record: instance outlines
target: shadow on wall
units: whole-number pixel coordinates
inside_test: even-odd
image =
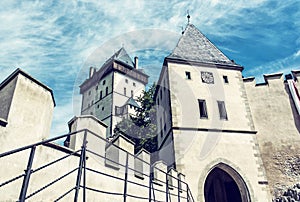
[[[291,95],[291,93],[289,89],[288,83],[285,83],[285,90],[289,97],[290,105],[293,115],[295,125],[298,131],[299,134],[300,132],[300,116],[297,111],[294,101]]]

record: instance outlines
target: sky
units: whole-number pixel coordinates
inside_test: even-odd
[[[100,68],[104,61],[123,46],[133,59],[134,55],[139,57],[139,66],[145,70],[150,76],[150,83],[156,81],[160,71],[164,57],[171,53],[187,23],[187,10],[191,17],[190,21],[205,35],[228,57],[244,67],[243,76],[256,76],[258,82],[263,82],[262,75],[279,72],[288,73],[292,70],[300,69],[300,1],[296,0],[194,0],[175,0],[171,1],[145,0],[112,0],[108,1],[90,0],[81,0],[55,1],[45,0],[39,1],[1,0],[0,5],[0,83],[17,68],[21,68],[32,76],[48,86],[53,90],[56,103],[51,131],[51,137],[68,132],[67,122],[75,115],[79,115],[81,99],[78,86],[87,78],[89,65]]]

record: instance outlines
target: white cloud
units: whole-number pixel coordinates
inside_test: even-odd
[[[254,76],[258,78],[259,81],[262,81],[262,75],[265,74],[269,74],[278,72],[282,72],[285,74],[287,74],[291,72],[291,70],[299,70],[300,68],[300,51],[297,51],[297,52],[285,58],[279,59],[278,60],[263,64],[260,66],[253,68],[250,70],[248,70],[246,74],[247,74],[246,77],[250,76]]]
[[[231,0],[223,1],[219,0],[165,1],[140,1],[136,0],[114,1],[87,0],[81,1],[26,1],[22,2],[11,0],[5,0],[0,2],[0,77],[1,81],[18,67],[22,68],[30,74],[53,89],[57,105],[54,115],[54,125],[52,129],[53,134],[61,133],[66,128],[66,123],[73,115],[72,95],[78,101],[78,86],[87,74],[86,66],[93,65],[100,66],[103,61],[109,57],[124,44],[125,48],[132,53],[147,49],[156,50],[173,50],[181,33],[181,28],[187,24],[186,13],[188,9],[191,16],[191,22],[204,32],[226,41],[243,37],[248,44],[254,43],[271,45],[282,42],[283,33],[274,31],[264,32],[268,24],[274,24],[286,20],[295,27],[299,27],[300,11],[296,11],[291,15],[284,14],[284,9],[293,5],[296,1],[289,0],[282,2],[277,2],[276,7],[265,6],[272,0]],[[294,57],[290,56],[285,59],[279,59],[274,62],[263,64],[254,69],[252,73],[258,74],[261,70],[271,71],[286,67],[299,67],[298,59],[300,52],[294,52]],[[236,55],[246,53],[234,49],[245,46],[239,43],[239,47],[233,47],[223,43],[220,47],[224,50]],[[250,30],[257,24],[262,24],[260,36],[253,36],[253,32],[258,30]],[[292,42],[298,46],[295,50],[299,50],[299,38]],[[264,16],[268,16],[272,21],[264,22]],[[152,58],[146,54],[144,58]],[[78,113],[79,105],[75,107]],[[251,57],[250,53],[244,57]],[[150,61],[149,64],[158,64]]]

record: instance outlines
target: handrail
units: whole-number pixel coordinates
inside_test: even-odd
[[[16,149],[0,154],[0,158],[4,157],[5,156],[11,155],[11,154],[15,153],[31,148],[35,146],[40,146],[40,145],[55,141],[56,140],[64,138],[68,136],[72,136],[76,134],[84,131],[88,129],[83,129],[78,131],[77,131],[66,134],[52,138],[38,142],[38,143],[31,144],[27,146],[26,146]]]

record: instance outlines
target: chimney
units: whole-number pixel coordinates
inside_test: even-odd
[[[138,57],[136,55],[134,58],[134,63],[135,69],[138,69]]]
[[[96,72],[96,68],[91,66],[90,69],[89,74],[89,78],[91,78],[94,74]]]

